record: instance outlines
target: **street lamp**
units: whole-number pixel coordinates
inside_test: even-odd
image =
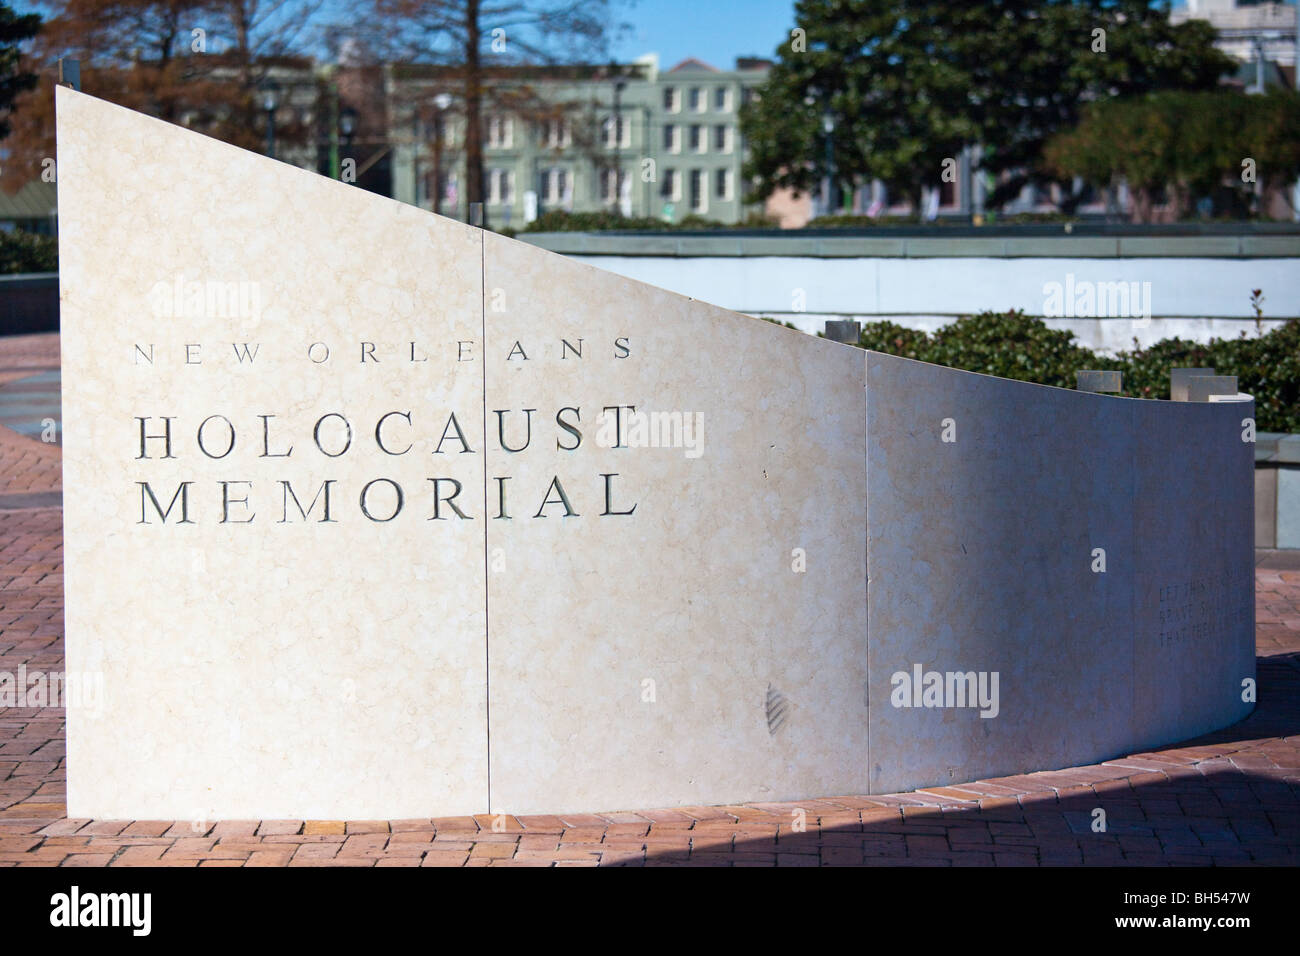
[[[433,203],[433,211],[437,214],[441,214],[441,206],[443,195],[441,177],[444,117],[452,102],[451,94],[439,93],[432,99],[435,109],[434,134]]]
[[[833,179],[834,163],[834,140],[835,120],[828,101],[823,111],[823,130],[825,134],[825,172],[824,183],[825,205],[825,215],[834,214],[831,207],[834,185]]]
[[[614,106],[613,133],[615,150],[613,188],[615,209],[622,213],[621,202],[621,99],[623,91],[627,85],[627,80],[620,72],[616,77],[614,83]],[[611,69],[618,71],[618,66],[611,63]]]
[[[280,86],[274,79],[266,78],[259,85],[259,91],[261,95],[261,107],[267,115],[267,146],[266,153],[268,157],[275,158],[275,114],[280,102]]]
[[[1277,31],[1266,31],[1254,35],[1251,39],[1255,64],[1255,85],[1246,92],[1263,95],[1266,91],[1265,70],[1265,43],[1274,42],[1281,38],[1281,34]]]
[[[349,106],[340,111],[339,124],[340,132],[346,145],[350,146],[356,131],[357,126],[358,114],[354,108]]]
[[[824,170],[822,182],[822,206],[821,215],[831,215],[831,201],[833,158],[833,137],[835,123],[830,104],[829,94],[815,84],[808,87],[803,103],[811,109],[820,101],[823,107],[822,128],[825,140],[824,153]]]

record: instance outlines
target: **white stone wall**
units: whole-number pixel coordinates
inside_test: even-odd
[[[801,335],[396,203],[61,88],[58,92],[63,333],[66,650],[68,672],[99,675],[103,699],[68,711],[68,812],[75,817],[150,819],[388,819],[486,812],[543,813],[798,799],[903,788],[1081,763],[1201,733],[1245,716],[1240,682],[1253,677],[1251,447],[1239,435],[1250,406],[1142,402],[1037,386],[922,365]],[[928,673],[969,674],[988,699],[927,698]],[[238,308],[211,308],[210,283],[239,290]],[[895,675],[919,672],[915,698],[896,699]]]

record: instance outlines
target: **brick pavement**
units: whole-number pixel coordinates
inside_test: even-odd
[[[1300,570],[1275,570],[1266,559],[1256,572],[1259,706],[1247,721],[1192,741],[1093,765],[888,795],[848,796],[790,804],[761,804],[543,816],[468,817],[385,821],[97,821],[65,818],[64,716],[61,708],[0,709],[0,867],[21,866],[768,866],[867,865],[949,866],[1118,865],[1296,865],[1300,853]],[[0,671],[62,669],[61,510],[56,506],[19,507],[24,500],[0,496]],[[0,493],[10,467],[19,470],[23,489],[37,494],[58,488],[58,470],[32,468],[16,442],[38,443],[0,429]],[[1092,832],[1093,811],[1100,806],[1107,815],[1106,833]],[[58,457],[58,447],[42,446],[41,455]],[[5,340],[0,339],[0,370],[5,367]]]
[[[50,404],[49,382],[41,380],[59,369],[59,345],[57,333],[0,337],[0,426],[7,421],[4,412],[6,400],[21,401],[23,413],[14,417],[37,423],[49,414]],[[4,507],[3,497],[12,494],[48,493],[61,488],[61,455],[58,447],[35,440],[35,432],[24,435],[5,427],[0,427],[0,507]],[[42,407],[26,415],[30,407],[26,402],[30,395]]]

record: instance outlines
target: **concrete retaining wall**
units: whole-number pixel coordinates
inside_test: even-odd
[[[827,319],[889,320],[930,331],[963,314],[1020,309],[1074,333],[1085,347],[1108,352],[1177,336],[1200,341],[1265,331],[1300,313],[1300,236],[1084,237],[901,239],[631,237],[556,233],[522,237],[531,242],[625,276],[737,311],[788,321],[807,333],[821,332]],[[1252,289],[1264,291],[1264,321],[1258,328],[1250,301]],[[1124,283],[1135,294],[1125,306],[1113,284]],[[1051,308],[1051,283],[1061,286],[1061,308]]]

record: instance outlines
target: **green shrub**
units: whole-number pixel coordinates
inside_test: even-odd
[[[1300,433],[1300,319],[1289,320],[1282,327],[1256,338],[1214,339],[1204,344],[1181,339],[1164,339],[1147,348],[1121,352],[1112,357],[1099,355],[1077,344],[1071,332],[1050,329],[1041,319],[1031,318],[1018,311],[1001,313],[987,312],[961,318],[931,334],[885,321],[865,324],[858,345],[864,348],[969,371],[1066,388],[1075,387],[1075,372],[1082,369],[1121,370],[1126,397],[1168,400],[1170,372],[1173,367],[1212,367],[1220,374],[1237,376],[1240,390],[1255,397],[1257,426],[1260,431]]]
[[[885,215],[872,217],[862,214],[835,214],[815,218],[807,223],[807,228],[876,228],[905,225],[946,226],[968,226],[972,224],[967,217],[940,217],[933,220],[924,220],[919,214],[903,215]],[[1001,215],[991,212],[986,214],[986,219],[989,223],[1010,224],[1046,224],[1079,222],[1079,217],[1057,212],[1031,213],[1020,213],[1008,215]]]
[[[1076,343],[1071,332],[1049,329],[1042,321],[1015,310],[1003,313],[989,312],[963,317],[931,334],[905,328],[889,322],[871,323],[864,327],[859,343],[862,347],[955,368],[1035,383],[1074,388],[1076,370],[1116,367],[1110,362]]]
[[[776,228],[775,221],[759,213],[752,213],[741,222],[733,224],[705,218],[695,214],[689,214],[674,223],[658,217],[626,217],[614,211],[584,212],[566,212],[562,210],[552,210],[543,213],[521,231],[528,232],[592,231],[625,230],[629,231],[718,230],[733,229]]]
[[[9,274],[58,272],[58,252],[57,237],[15,231],[13,232],[0,232],[0,273]]]
[[[560,210],[549,210],[541,214],[524,228],[525,232],[589,231],[622,230],[660,230],[669,228],[669,224],[660,219],[652,217],[625,217],[616,212],[606,211],[573,213]]]

